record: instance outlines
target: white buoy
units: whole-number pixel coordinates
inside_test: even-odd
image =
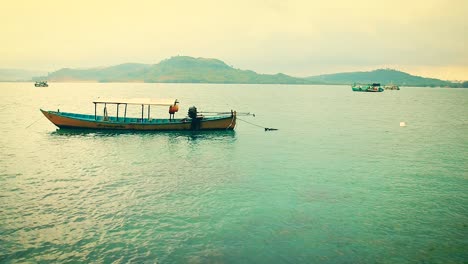
[[[400,121],[400,127],[405,127],[406,125],[406,123],[402,121],[401,123]]]

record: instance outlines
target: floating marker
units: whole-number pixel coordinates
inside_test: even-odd
[[[400,127],[405,127],[406,125],[406,123],[404,122],[400,122]]]

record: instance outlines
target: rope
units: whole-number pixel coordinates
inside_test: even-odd
[[[237,119],[249,124],[254,126],[262,128],[266,131],[274,131],[279,129],[265,127],[255,124],[239,118],[237,118]]]
[[[39,121],[42,117],[43,116],[40,117],[32,123],[26,127],[24,128],[26,129],[30,127]],[[61,105],[62,104],[58,104],[57,107]],[[59,112],[59,109],[58,110]]]
[[[34,124],[38,122],[42,117],[39,118],[35,121],[26,127],[24,128],[26,129],[30,127]]]
[[[207,115],[224,115],[231,114],[231,112],[213,112],[199,111],[198,113],[204,114]],[[238,115],[247,116],[251,115],[255,116],[256,115],[249,112],[237,112],[237,114],[235,115],[240,116]]]

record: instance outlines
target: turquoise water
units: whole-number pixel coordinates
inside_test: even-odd
[[[353,93],[348,86],[230,85],[176,84],[80,84],[52,83],[46,88],[37,88],[31,83],[0,83],[0,134],[0,263],[46,262],[147,263],[465,263],[468,259],[468,155],[468,89],[403,88],[399,91],[386,91],[382,93]],[[185,116],[189,107],[195,105],[200,110],[253,112],[256,117],[240,117],[236,131],[202,132],[125,133],[86,131],[59,131],[40,113],[38,108],[94,114],[92,100],[98,97],[153,97],[176,98],[182,103],[177,117]],[[268,132],[242,121],[280,129]],[[166,108],[151,110],[155,115],[168,116]],[[403,120],[407,127],[399,127]]]

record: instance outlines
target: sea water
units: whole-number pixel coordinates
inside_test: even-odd
[[[49,87],[39,88],[30,83],[0,83],[0,263],[71,262],[125,263],[459,263],[468,261],[468,106],[468,89],[418,88],[402,87],[401,91],[387,91],[380,93],[356,93],[348,86],[186,84],[88,83],[50,83]],[[112,132],[59,130],[40,113],[39,109],[94,114],[93,100],[100,97],[140,97],[171,98],[180,100],[180,110],[175,117],[186,117],[189,106],[196,106],[199,111],[226,111],[251,112],[256,116],[239,116],[236,131],[196,132]],[[151,108],[151,116],[168,118],[167,107]],[[140,115],[141,107],[129,107],[129,114]],[[116,114],[112,106],[108,106],[108,114]],[[264,127],[279,129],[265,132]]]

